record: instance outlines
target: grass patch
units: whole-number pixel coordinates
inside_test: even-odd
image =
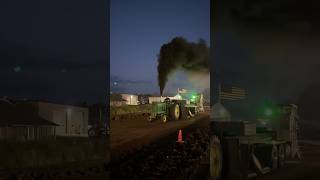
[[[105,142],[100,141],[100,142],[90,140],[89,138],[71,138],[59,138],[50,140],[42,141],[15,142],[4,141],[0,141],[0,169],[13,168],[23,168],[43,166],[52,165],[56,165],[65,163],[69,163],[79,161],[85,161],[105,159],[106,157],[106,147]]]

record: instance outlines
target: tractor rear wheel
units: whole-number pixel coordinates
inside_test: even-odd
[[[175,120],[177,120],[181,117],[180,116],[181,113],[179,104],[176,104],[176,103],[170,107],[170,119]]]
[[[213,136],[211,139],[210,144],[210,176],[211,180],[219,180],[221,179],[222,167],[222,162],[223,158],[222,153],[222,149],[219,138],[217,136]]]

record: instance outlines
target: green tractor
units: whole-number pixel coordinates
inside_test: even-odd
[[[165,123],[169,121],[173,121],[181,119],[187,119],[188,117],[192,117],[195,115],[196,111],[196,106],[194,105],[188,105],[186,104],[186,100],[170,100],[169,98],[165,98],[164,102],[156,102],[151,105],[153,105],[151,114],[149,118],[149,121],[160,120]]]

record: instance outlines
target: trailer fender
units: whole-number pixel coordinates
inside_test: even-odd
[[[263,174],[263,169],[261,164],[259,160],[255,155],[254,153],[251,153],[252,162],[253,162],[255,169],[258,174]]]
[[[192,113],[190,109],[188,109],[188,112],[190,117],[194,117],[196,115]]]

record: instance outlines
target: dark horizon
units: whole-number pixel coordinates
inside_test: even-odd
[[[319,90],[320,79],[319,62],[318,60],[320,47],[316,44],[320,39],[320,23],[318,20],[320,16],[320,12],[314,7],[318,7],[316,1],[307,1],[303,3],[299,3],[295,0],[275,1],[261,2],[263,1],[252,2],[248,0],[242,0],[224,1],[215,1],[213,9],[214,17],[214,32],[213,37],[214,41],[212,74],[216,82],[212,91],[216,90],[218,82],[224,82],[248,89],[248,100],[244,106],[251,107],[262,103],[266,100],[277,102],[286,102],[300,104],[302,111],[312,107],[308,103],[314,104],[308,96],[309,102],[305,102],[308,93]],[[313,94],[309,96],[319,99],[319,94]]]
[[[0,57],[1,61],[0,72],[0,97],[6,96],[10,98],[19,99],[44,99],[50,101],[62,103],[71,104],[85,101],[89,103],[95,103],[105,101],[108,78],[107,80],[107,21],[110,19],[106,17],[107,2],[102,1],[90,2],[83,0],[45,2],[40,0],[28,1],[19,0],[13,1],[6,0],[1,2],[0,11],[1,30],[0,31]],[[98,6],[100,10],[96,9]]]

